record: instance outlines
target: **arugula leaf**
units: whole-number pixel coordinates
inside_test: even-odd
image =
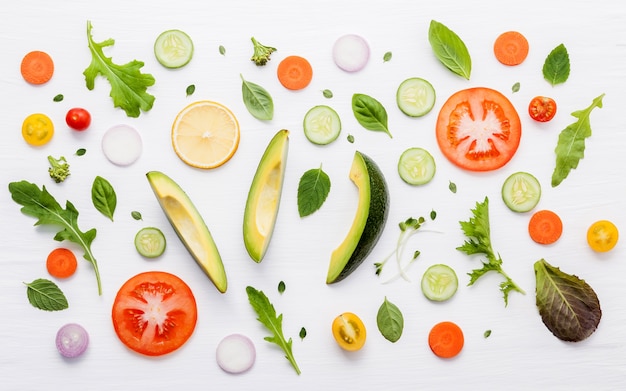
[[[357,120],[365,129],[375,131],[383,131],[391,138],[392,136],[388,129],[388,116],[385,108],[379,101],[365,94],[355,93],[352,98],[352,108],[354,115]]]
[[[489,203],[487,196],[482,203],[477,202],[475,209],[472,209],[473,216],[467,221],[460,221],[461,228],[467,239],[462,246],[456,248],[468,255],[474,255],[478,254],[486,257],[488,261],[482,261],[482,269],[475,269],[469,273],[470,279],[468,286],[472,285],[481,277],[491,271],[494,271],[502,275],[505,279],[500,285],[500,289],[503,294],[505,305],[508,305],[508,296],[511,291],[516,291],[525,295],[525,293],[504,271],[502,267],[503,262],[499,255],[494,252],[492,245],[490,236]]]
[[[282,325],[282,314],[277,316],[274,307],[264,293],[248,285],[246,289],[249,301],[258,316],[257,320],[263,324],[273,335],[263,338],[268,342],[276,344],[285,352],[287,359],[291,364],[299,376],[301,372],[296,362],[292,352],[292,338],[287,339],[283,336]]]
[[[116,208],[117,200],[115,191],[109,181],[100,176],[96,176],[93,182],[91,191],[92,201],[95,208],[113,222],[113,216]]]
[[[297,197],[298,209],[300,217],[305,217],[315,212],[323,205],[330,191],[331,185],[330,179],[327,174],[323,171],[321,166],[316,169],[311,169],[305,172],[300,179],[297,192]]]
[[[446,26],[432,19],[429,28],[428,37],[430,44],[437,59],[452,72],[469,80],[472,66],[469,52],[466,46],[459,36]]]
[[[579,161],[584,157],[585,143],[585,139],[591,136],[592,132],[589,118],[592,111],[595,107],[602,108],[602,100],[605,94],[602,94],[594,99],[591,105],[585,109],[573,112],[572,116],[579,119],[561,131],[555,150],[556,158],[556,165],[552,175],[551,183],[552,187],[558,186],[568,175],[571,170],[577,168]]]
[[[273,117],[273,113],[274,109],[273,100],[269,92],[259,85],[245,80],[241,74],[242,84],[242,95],[245,106],[251,115],[260,120],[271,120]]]
[[[95,85],[95,77],[99,74],[107,78],[111,86],[111,90],[110,95],[113,100],[114,106],[123,109],[128,117],[139,117],[141,109],[145,112],[149,111],[153,105],[155,97],[146,92],[148,87],[154,85],[155,81],[154,77],[150,74],[142,74],[140,70],[145,63],[135,60],[123,65],[114,64],[111,58],[104,55],[103,48],[114,45],[114,40],[110,38],[99,43],[94,42],[91,31],[92,27],[91,21],[87,21],[87,31],[88,45],[92,56],[92,60],[89,66],[83,72],[88,90],[93,90]]]
[[[588,283],[574,275],[570,275],[551,265],[542,258],[534,264],[536,280],[536,304],[545,326],[558,338],[565,341],[578,342],[583,340],[590,336],[597,328],[601,319],[602,313],[597,295]]]
[[[550,53],[545,60],[542,71],[544,77],[552,86],[563,83],[568,79],[570,72],[570,64],[568,52],[563,43],[554,48]]]
[[[385,297],[384,301],[379,308],[377,315],[377,326],[384,338],[393,343],[397,342],[401,337],[404,325],[404,321],[402,313],[399,308]]]
[[[47,311],[58,311],[66,309],[69,307],[66,297],[57,285],[53,282],[49,280],[40,278],[35,280],[30,283],[24,283],[27,287],[27,296],[30,303],[36,308]]]
[[[23,180],[19,182],[13,182],[9,183],[9,190],[14,201],[22,206],[21,211],[25,214],[38,219],[34,225],[55,225],[64,228],[55,234],[54,240],[60,241],[67,240],[81,246],[84,251],[83,257],[92,264],[95,272],[98,288],[99,295],[102,295],[101,281],[99,271],[96,260],[93,255],[91,249],[91,245],[96,236],[96,229],[91,229],[85,232],[81,231],[77,223],[79,213],[70,201],[66,201],[66,207],[64,210],[53,196],[48,192],[43,185],[41,189],[36,185]]]

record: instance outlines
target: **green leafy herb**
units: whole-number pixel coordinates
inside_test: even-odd
[[[89,66],[83,72],[88,90],[93,90],[95,85],[95,78],[99,74],[107,78],[111,86],[111,90],[110,95],[113,100],[114,107],[119,107],[124,110],[127,116],[132,117],[139,117],[141,110],[145,112],[149,111],[153,105],[155,97],[147,93],[147,88],[155,84],[155,78],[149,74],[142,74],[140,70],[145,63],[135,60],[123,65],[119,65],[112,62],[111,58],[104,55],[103,48],[114,45],[114,40],[110,38],[99,43],[94,42],[92,36],[92,24],[88,20],[87,27],[88,46],[92,55],[92,60]]]
[[[520,89],[520,84],[521,83],[517,82],[513,84],[512,88],[512,92],[515,93],[519,91]]]
[[[472,66],[469,52],[465,44],[460,37],[446,26],[434,20],[431,20],[428,36],[429,41],[434,53],[438,60],[452,72],[469,80]]]
[[[85,232],[81,231],[77,223],[79,214],[75,207],[70,201],[66,201],[66,207],[64,210],[53,196],[48,192],[43,185],[41,189],[36,185],[23,180],[19,182],[11,182],[9,185],[9,190],[14,201],[22,206],[21,211],[25,214],[38,219],[35,225],[55,225],[64,228],[56,234],[54,239],[58,241],[68,240],[81,246],[84,251],[83,257],[92,264],[95,272],[98,288],[99,295],[102,294],[101,282],[97,263],[91,251],[91,245],[96,236],[96,229],[91,229]]]
[[[193,83],[186,88],[186,96],[189,96],[194,94],[195,90],[195,86]]]
[[[226,51],[225,47],[222,45],[220,45],[218,49],[220,54],[223,55],[225,55]]]
[[[347,141],[350,143],[354,143],[354,136],[350,134],[347,137]]]
[[[591,136],[592,132],[590,121],[590,114],[595,107],[602,108],[602,100],[605,94],[602,94],[594,99],[590,106],[583,110],[577,110],[571,114],[578,120],[568,126],[560,133],[555,151],[556,157],[556,165],[552,175],[551,183],[552,187],[558,186],[568,175],[571,170],[577,168],[579,161],[584,157],[585,143],[585,139]]]
[[[299,336],[301,339],[302,340],[306,337],[307,333],[306,329],[304,328],[306,327],[302,327],[299,333]]]
[[[321,164],[319,168],[307,170],[300,179],[298,187],[297,196],[298,210],[301,218],[307,216],[318,210],[324,203],[330,191],[331,185],[330,179],[326,173],[322,170]]]
[[[142,214],[140,212],[136,211],[132,211],[131,213],[131,217],[135,220],[142,220]]]
[[[392,136],[388,129],[388,116],[385,108],[380,102],[370,96],[363,94],[357,93],[352,96],[352,109],[355,117],[359,123],[366,129],[374,131],[383,131],[391,138]]]
[[[64,294],[58,286],[52,281],[45,279],[37,279],[29,283],[24,283],[27,287],[27,297],[30,303],[36,308],[47,311],[58,311],[66,309],[69,307],[68,302]]]
[[[456,194],[457,190],[457,187],[455,183],[451,181],[449,181],[449,186],[448,186],[450,191],[455,194]]]
[[[486,261],[482,261],[482,269],[475,269],[469,274],[470,278],[469,286],[473,285],[478,279],[490,271],[494,271],[502,275],[506,279],[500,285],[500,289],[503,294],[505,305],[508,305],[508,296],[511,291],[516,291],[525,295],[525,293],[505,272],[502,267],[503,262],[499,254],[495,253],[492,247],[490,232],[489,209],[489,201],[487,196],[482,203],[477,202],[475,209],[472,209],[473,216],[467,221],[460,221],[461,228],[467,239],[462,246],[456,248],[468,255],[482,255],[486,257]]]
[[[55,102],[59,102],[63,101],[64,97],[64,95],[62,94],[56,94],[58,95],[54,96],[53,101]]]
[[[82,156],[86,154],[86,149],[84,148],[79,148],[75,153],[76,156]]]
[[[91,191],[92,201],[95,208],[104,215],[113,221],[113,217],[117,203],[117,199],[115,191],[113,187],[107,179],[97,175],[93,182]]]
[[[384,267],[391,258],[395,256],[396,261],[398,268],[398,273],[395,277],[391,278],[388,282],[392,281],[399,277],[401,277],[407,281],[409,281],[408,275],[405,274],[408,268],[417,258],[420,254],[420,251],[415,251],[411,260],[406,266],[402,266],[403,253],[409,239],[418,232],[425,220],[423,217],[415,218],[411,217],[400,223],[399,222],[400,233],[394,250],[380,262],[373,263],[376,269],[376,275],[380,275]]]
[[[542,69],[544,77],[552,86],[563,83],[568,79],[570,72],[570,65],[569,56],[566,48],[562,43],[550,52],[545,61]]]
[[[322,92],[323,96],[328,99],[332,98],[333,97],[333,93],[332,91],[328,89],[324,89]]]
[[[437,216],[437,212],[435,210],[431,210],[430,215],[431,220],[435,220]]]
[[[402,313],[399,308],[385,297],[384,301],[379,308],[377,315],[377,326],[384,338],[393,343],[397,342],[400,338],[402,334],[404,325],[404,321]]]
[[[559,268],[551,265],[542,258],[534,264],[536,280],[536,304],[544,324],[556,337],[564,341],[579,342],[590,336],[597,328],[601,319],[602,313],[597,295],[590,285],[576,276],[562,272]]]
[[[393,52],[390,51],[386,52],[383,56],[383,61],[386,62],[390,61],[392,58],[392,53]]]
[[[278,285],[278,291],[280,294],[284,293],[285,289],[286,289],[286,285],[285,285],[284,281],[280,281]]]
[[[489,330],[485,330],[484,335],[483,333],[484,338],[488,338],[491,334],[492,331],[488,329]]]
[[[273,117],[274,107],[273,100],[269,92],[259,85],[246,81],[241,75],[242,83],[242,95],[245,106],[251,115],[260,120],[271,120]]]
[[[273,335],[263,338],[268,342],[276,344],[283,350],[287,359],[291,364],[299,376],[301,372],[295,360],[292,350],[292,338],[286,340],[283,334],[282,327],[282,314],[277,316],[275,309],[265,294],[251,286],[247,286],[246,289],[249,301],[258,316],[257,320],[263,324]]]

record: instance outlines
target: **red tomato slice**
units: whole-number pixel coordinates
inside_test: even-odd
[[[179,348],[187,341],[194,331],[197,319],[197,308],[195,299],[191,290],[179,277],[169,273],[157,271],[151,271],[138,274],[127,281],[119,290],[113,304],[112,313],[112,318],[115,331],[119,338],[128,348],[142,354],[150,356],[160,356],[171,352]]]
[[[436,131],[437,140],[442,153],[453,163],[461,168],[473,171],[488,171],[497,169],[505,165],[514,155],[519,145],[521,137],[521,124],[519,116],[511,102],[499,92],[492,89],[481,87],[477,87],[459,91],[453,94],[444,104],[441,109],[437,120]]]
[[[531,118],[537,121],[542,122],[547,122],[553,119],[556,113],[557,105],[553,98],[542,96],[537,96],[530,101],[528,110]]]

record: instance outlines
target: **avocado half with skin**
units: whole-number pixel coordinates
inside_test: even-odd
[[[158,171],[151,171],[146,174],[148,180],[161,207],[174,230],[193,258],[219,291],[223,294],[227,289],[227,278],[221,257],[212,236],[203,219],[189,197],[176,182],[166,175]]]
[[[388,216],[389,204],[389,195],[387,186],[384,176],[375,162],[363,153],[356,151],[353,160],[349,175],[350,180],[358,187],[358,200],[357,211],[349,231],[342,243],[332,252],[326,283],[330,284],[338,282],[344,279],[354,271],[366,259],[377,243],[383,231]]]
[[[289,130],[282,129],[270,141],[259,163],[249,191],[244,213],[243,232],[245,247],[251,258],[257,263],[261,262],[268,248],[274,229],[279,208],[284,179],[289,141]]]

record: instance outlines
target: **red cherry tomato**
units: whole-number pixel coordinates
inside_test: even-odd
[[[91,117],[90,113],[86,110],[82,108],[71,108],[67,113],[66,118],[66,122],[69,127],[75,130],[80,131],[86,130],[90,125],[91,121]]]
[[[528,111],[531,118],[537,121],[542,122],[547,122],[554,118],[557,109],[557,105],[555,101],[551,98],[543,96],[537,96],[532,99],[529,105]]]

